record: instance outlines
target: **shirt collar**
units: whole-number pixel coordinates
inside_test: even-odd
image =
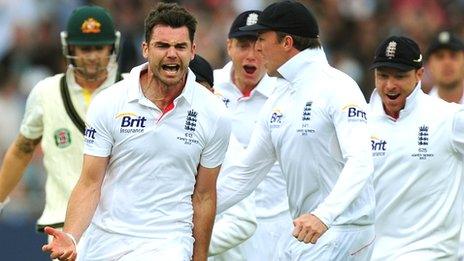
[[[437,97],[440,98],[438,94],[438,90],[436,86],[432,87],[432,88],[428,94],[431,96]],[[460,100],[459,104],[464,104],[464,93]]]
[[[424,94],[421,88],[421,81],[416,86],[413,91],[406,99],[404,108],[400,111],[399,116],[397,120],[406,117],[411,114],[414,110],[416,106],[418,99],[420,99],[420,95]],[[378,93],[377,89],[374,89],[370,99],[370,106],[372,114],[378,116],[384,116],[393,119],[385,113],[380,95]]]
[[[146,99],[141,89],[140,79],[140,75],[142,71],[148,69],[148,62],[141,65],[134,67],[127,78],[129,82],[130,81],[129,85],[128,98],[128,102],[132,102],[137,100]],[[185,99],[189,104],[192,104],[195,88],[200,88],[199,84],[195,80],[194,73],[188,68],[188,73],[185,85],[180,95],[173,100],[175,101],[181,98]],[[192,75],[194,77],[188,77]]]
[[[301,73],[301,69],[305,66],[312,63],[316,62],[323,63],[329,65],[324,51],[321,46],[321,48],[311,49],[306,49],[300,52],[291,58],[277,69],[277,70],[283,78],[292,83],[293,83],[298,79],[306,75]]]

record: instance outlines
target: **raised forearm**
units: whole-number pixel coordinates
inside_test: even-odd
[[[4,157],[2,165],[0,169],[0,202],[4,201],[18,183],[31,159],[35,150],[41,139],[36,139],[34,140],[28,139],[21,135],[19,135],[14,142],[9,148],[7,152]]]

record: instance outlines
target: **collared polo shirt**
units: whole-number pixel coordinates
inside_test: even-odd
[[[227,148],[230,132],[230,122],[225,106],[218,98],[196,82],[189,69],[185,86],[181,94],[174,100],[172,109],[164,112],[143,95],[140,84],[140,73],[148,67],[147,63],[134,68],[126,79],[98,95],[89,108],[86,138],[85,154],[102,157],[109,157],[109,162],[102,187],[101,198],[92,222],[97,226],[107,231],[140,237],[163,238],[179,233],[191,236],[193,211],[191,198],[193,193],[198,166],[213,168],[221,165]]]

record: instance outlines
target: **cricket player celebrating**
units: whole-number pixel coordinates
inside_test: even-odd
[[[264,64],[269,75],[278,77],[278,87],[263,107],[246,151],[231,168],[224,168],[225,176],[218,184],[218,195],[219,211],[232,205],[253,191],[278,159],[286,181],[290,212],[293,217],[294,228],[292,234],[287,233],[287,244],[281,249],[276,249],[275,259],[284,260],[369,260],[372,252],[372,243],[374,239],[374,194],[371,176],[373,167],[369,144],[369,136],[365,109],[366,103],[358,86],[351,78],[329,65],[319,39],[319,29],[315,17],[303,4],[293,1],[282,1],[270,5],[259,15],[257,23],[240,29],[258,31],[258,39],[254,48],[263,55]]]
[[[145,40],[142,45],[143,55],[148,62],[134,68],[126,78],[98,95],[89,108],[82,174],[70,198],[63,232],[49,227],[44,231],[55,237],[51,243],[43,246],[43,250],[51,253],[51,258],[90,260],[206,260],[216,209],[216,179],[227,148],[230,132],[230,124],[226,108],[215,95],[195,81],[196,77],[188,68],[189,62],[194,58],[195,44],[196,19],[186,10],[176,4],[159,3],[148,15],[145,21]],[[75,247],[85,230],[87,231],[81,242],[79,255]]]
[[[420,82],[424,72],[422,57],[419,47],[412,39],[400,36],[390,36],[378,46],[371,68],[375,69],[375,88],[370,101],[370,117],[372,153],[374,160],[374,183],[376,198],[376,240],[372,260],[457,260],[459,235],[463,218],[464,124],[464,110],[461,106],[424,94]]]

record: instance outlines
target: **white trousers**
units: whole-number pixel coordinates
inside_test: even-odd
[[[91,224],[79,244],[77,261],[109,261],[115,260],[122,261],[145,260],[157,260],[187,261],[191,260],[193,252],[193,237],[174,233],[167,238],[161,239],[142,238],[106,232]]]
[[[285,261],[300,261],[322,260],[339,261],[369,261],[372,254],[375,238],[375,230],[373,225],[368,226],[333,226],[323,234],[316,244],[306,244],[295,239],[291,234],[286,238],[286,242],[280,253],[277,254],[274,260]]]

